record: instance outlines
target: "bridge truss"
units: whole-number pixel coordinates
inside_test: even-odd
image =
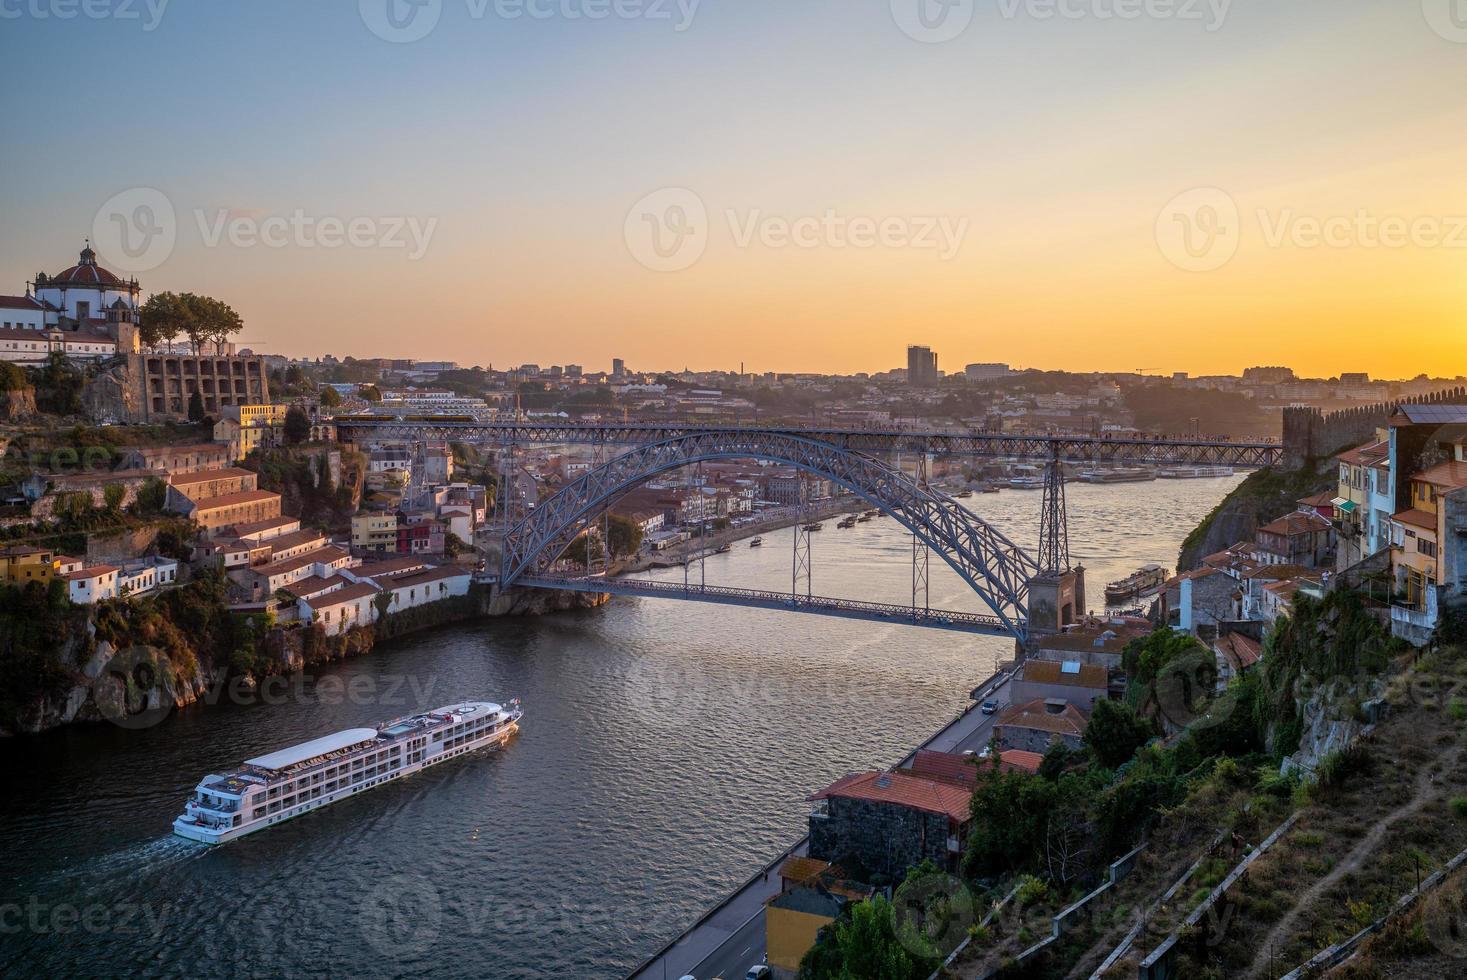
[[[793,433],[728,427],[698,431],[634,448],[596,468],[541,503],[504,535],[500,585],[529,584],[607,592],[630,588],[626,583],[554,576],[550,570],[569,545],[623,496],[659,474],[711,460],[756,458],[779,462],[822,476],[896,518],[926,547],[937,553],[965,580],[994,615],[986,630],[1026,638],[1029,582],[1038,573],[1037,561],[1002,534],[947,496],[864,453]],[[917,606],[884,608],[879,604],[818,600],[807,591],[802,607],[797,589],[779,599],[782,608],[793,608],[855,618],[882,619],[881,612],[902,609],[915,617]],[[732,602],[731,591],[745,592],[745,606],[775,601],[744,590],[710,590],[684,583],[679,597]],[[940,625],[943,618],[956,622],[960,614],[923,609],[921,625]]]
[[[705,424],[700,423],[586,422],[570,420],[512,420],[483,422],[446,419],[339,416],[334,422],[343,441],[428,439],[442,441],[485,442],[497,445],[560,445],[627,446],[660,443],[701,434],[755,434],[808,439],[846,451],[883,456],[899,453],[999,457],[1103,463],[1110,462],[1260,468],[1277,465],[1283,460],[1284,448],[1280,443],[1177,438],[1137,439],[1104,436],[1000,434],[973,430],[906,430],[860,427]]]

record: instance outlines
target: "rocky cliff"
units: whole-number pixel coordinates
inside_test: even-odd
[[[0,392],[0,422],[13,423],[28,420],[38,413],[35,397],[35,389],[30,387]],[[0,454],[3,454],[4,447],[0,445]]]
[[[99,638],[97,624],[90,621],[51,650],[51,666],[60,667],[57,681],[0,722],[0,735],[35,734],[68,724],[106,722],[128,729],[148,728],[161,722],[174,710],[198,703],[210,704],[252,690],[261,678],[298,673],[308,668],[367,653],[379,643],[446,624],[484,617],[536,615],[599,606],[607,596],[523,589],[492,596],[489,589],[475,587],[468,595],[392,614],[383,622],[329,638],[321,628],[273,628],[259,637],[254,655],[243,658],[236,652],[186,646],[170,656],[163,641],[121,645]]]
[[[1311,469],[1285,470],[1268,469],[1252,474],[1223,500],[1185,540],[1178,558],[1178,573],[1195,569],[1207,555],[1213,554],[1241,541],[1251,540],[1259,527],[1297,509],[1299,499],[1333,488],[1338,484],[1333,469],[1326,467],[1322,472]]]

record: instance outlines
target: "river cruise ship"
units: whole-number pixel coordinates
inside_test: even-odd
[[[1168,577],[1168,571],[1158,564],[1148,564],[1125,579],[1109,583],[1105,589],[1105,595],[1108,605],[1115,605],[1131,599],[1148,597],[1161,589]]]
[[[465,753],[501,744],[518,730],[522,712],[518,699],[505,706],[487,702],[466,702],[399,719],[371,728],[349,729],[248,760],[226,774],[205,776],[172,826],[176,835],[206,844],[220,844],[273,825]]]

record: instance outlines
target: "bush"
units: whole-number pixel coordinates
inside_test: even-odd
[[[1462,819],[1467,820],[1467,796],[1459,796],[1451,799],[1450,804],[1451,809],[1454,815]]]

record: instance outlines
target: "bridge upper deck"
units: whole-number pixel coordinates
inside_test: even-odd
[[[813,439],[847,450],[872,454],[913,453],[1041,459],[1059,458],[1070,462],[1113,462],[1257,468],[1279,465],[1285,450],[1279,442],[1158,436],[1129,438],[1080,434],[1012,434],[970,429],[920,429],[875,426],[847,427],[770,424],[701,423],[695,420],[668,422],[590,422],[552,419],[479,421],[453,418],[394,418],[386,416],[342,416],[335,421],[342,438],[431,439],[492,442],[498,444],[540,444],[628,446],[662,442],[704,432],[763,432]]]

